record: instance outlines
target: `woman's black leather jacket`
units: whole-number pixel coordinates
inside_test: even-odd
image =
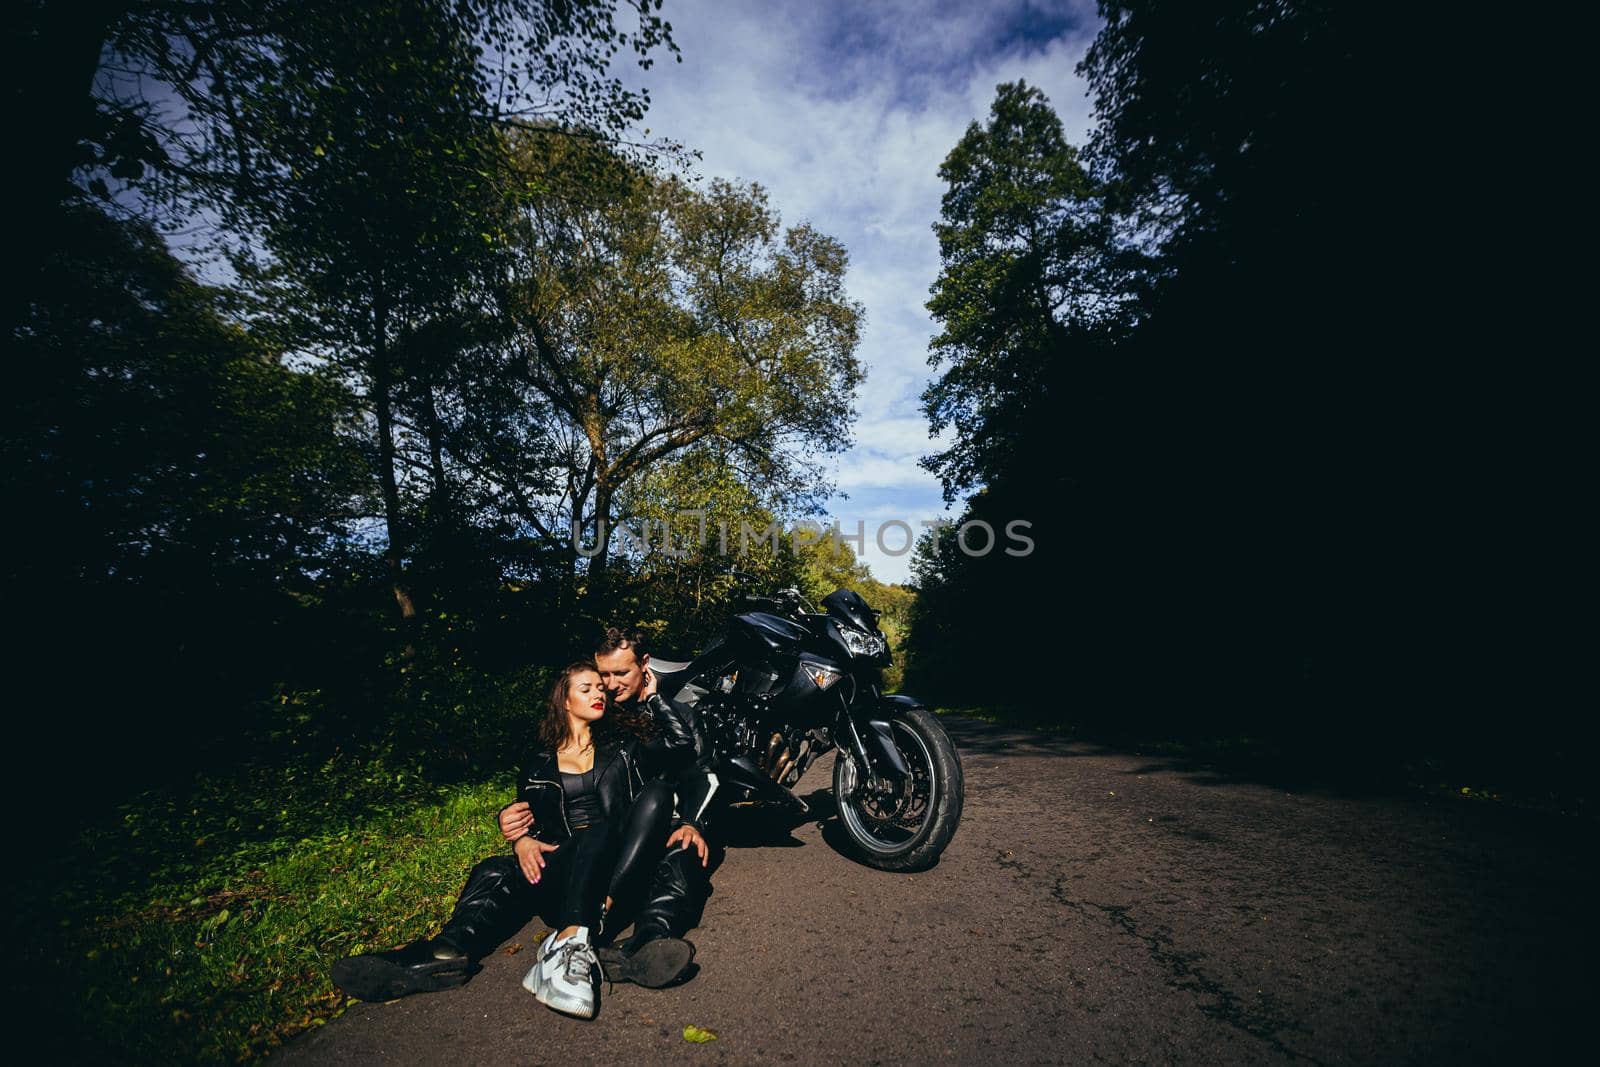
[[[674,784],[679,820],[700,829],[718,781],[695,757],[704,744],[698,737],[692,711],[654,696],[650,705],[658,736],[644,742],[622,729],[606,730],[596,737],[595,750],[596,781],[602,810],[608,820],[621,818],[646,783],[661,774]],[[539,840],[556,843],[566,840],[573,832],[565,813],[565,797],[555,753],[540,748],[524,760],[518,779],[518,799],[527,802],[535,819],[529,833]]]

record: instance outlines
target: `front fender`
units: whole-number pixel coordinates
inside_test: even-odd
[[[902,694],[879,696],[879,706],[885,711],[889,711],[895,708],[902,707],[909,708],[914,707],[932,710],[932,706],[917,698]]]
[[[863,722],[862,739],[869,753],[881,760],[883,764],[897,775],[903,777],[911,773],[903,755],[894,740],[890,720],[898,710],[915,707],[927,708],[925,703],[913,697],[898,694],[879,697],[878,703]]]

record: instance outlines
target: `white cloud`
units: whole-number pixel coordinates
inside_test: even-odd
[[[671,0],[665,10],[683,54],[683,63],[665,62],[638,79],[652,90],[651,129],[703,152],[699,174],[761,183],[787,222],[807,221],[844,242],[852,257],[847,289],[865,305],[867,319],[858,353],[868,368],[854,447],[839,463],[837,480],[853,499],[838,502],[834,515],[851,528],[857,519],[917,521],[943,512],[937,483],[915,461],[940,446],[928,440],[918,401],[929,379],[926,344],[937,331],[924,306],[940,265],[933,231],[943,190],[936,169],[970,122],[985,119],[997,83],[1023,78],[1049,96],[1073,141],[1083,141],[1090,110],[1074,66],[1098,27],[1090,0],[917,3],[906,0],[808,5]],[[875,550],[869,529],[867,559],[881,580],[905,580],[910,556],[889,557]],[[856,510],[869,493],[874,517]]]
[[[847,491],[863,488],[886,489],[905,487],[924,487],[932,482],[928,475],[915,465],[915,456],[909,464],[902,459],[866,456],[847,459],[842,463],[840,472],[835,480],[840,489]]]

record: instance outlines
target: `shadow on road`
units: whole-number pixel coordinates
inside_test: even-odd
[[[832,798],[824,789],[804,798],[812,809],[809,813],[759,802],[749,802],[731,805],[721,829],[721,841],[729,848],[802,848],[805,843],[794,836],[793,831],[806,823],[833,816]],[[819,798],[828,806],[826,815],[819,814],[815,802]]]
[[[801,848],[806,844],[794,836],[794,831],[807,823],[816,823],[823,840],[833,851],[867,869],[878,870],[859,858],[838,817],[838,806],[831,788],[822,787],[814,790],[802,798],[809,808],[808,812],[758,803],[741,804],[731,807],[723,828],[722,841],[727,848]]]
[[[1351,797],[1397,796],[1415,793],[1414,787],[1399,773],[1386,773],[1330,755],[1326,758],[1293,757],[1265,745],[1232,743],[1215,745],[1106,740],[1092,741],[1024,726],[990,723],[952,711],[939,716],[965,761],[1021,753],[1067,759],[1110,756],[1133,757],[1143,762],[1120,773],[1130,776],[1176,775],[1197,786],[1255,784],[1289,792]]]

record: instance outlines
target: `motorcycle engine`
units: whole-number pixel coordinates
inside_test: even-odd
[[[774,723],[765,719],[756,708],[746,708],[721,701],[700,704],[699,709],[712,749],[726,756],[741,754],[751,757],[772,780],[787,788],[795,784],[819,755],[833,746],[827,728],[806,729]]]

